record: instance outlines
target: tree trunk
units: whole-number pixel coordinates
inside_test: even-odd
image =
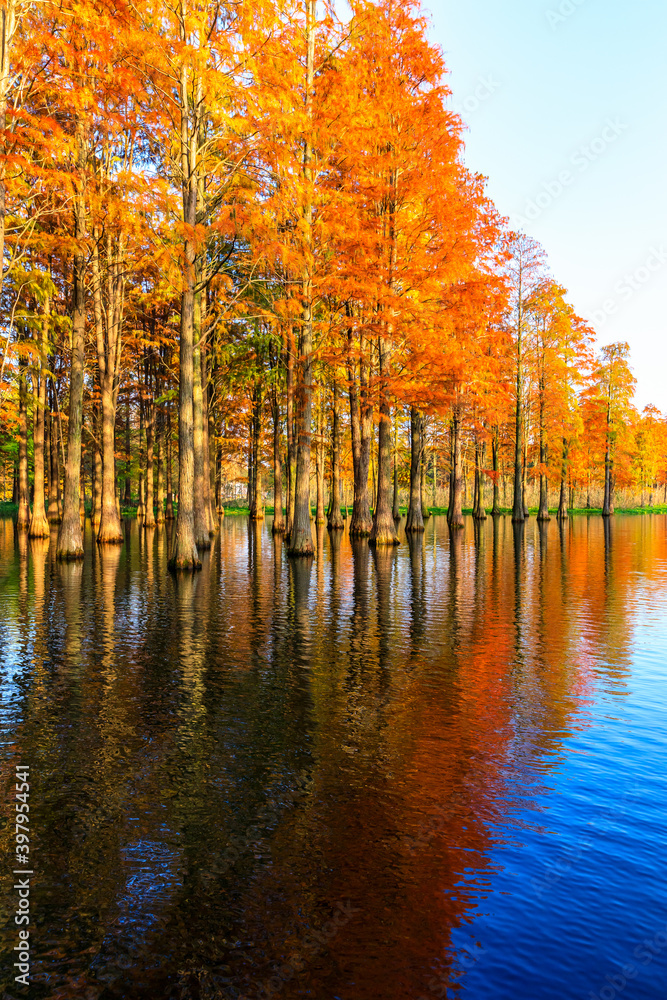
[[[166,459],[167,463],[166,474],[167,497],[166,502],[165,521],[174,521],[173,500],[173,447],[171,425],[171,408],[169,403],[166,416],[166,431],[167,435],[166,446]]]
[[[194,472],[194,526],[196,547],[199,551],[211,548],[210,529],[207,508],[206,476],[204,450],[203,403],[201,368],[201,345],[203,314],[202,293],[198,291],[195,297],[194,329],[193,380],[193,420]]]
[[[313,377],[313,289],[312,256],[314,248],[313,229],[313,151],[311,131],[313,123],[313,101],[315,66],[316,0],[305,0],[306,16],[306,114],[307,124],[304,141],[303,170],[303,182],[304,198],[302,211],[304,227],[304,260],[301,280],[302,318],[300,341],[299,380],[299,390],[296,422],[297,430],[296,479],[295,487],[293,521],[290,532],[288,554],[293,557],[312,556],[314,551],[311,527],[310,490]]]
[[[456,406],[453,413],[452,425],[453,466],[452,471],[452,502],[448,512],[448,520],[450,528],[455,529],[464,528],[464,523],[462,509],[463,477],[460,426],[460,417]]]
[[[399,503],[398,463],[398,415],[396,413],[394,423],[393,456],[393,516],[395,522],[399,522],[401,518]]]
[[[340,400],[338,383],[334,380],[333,391],[332,424],[331,473],[331,491],[328,516],[328,529],[335,531],[344,530],[344,522],[341,512],[340,448]]]
[[[557,515],[557,519],[563,520],[568,518],[567,489],[567,477],[569,450],[567,438],[563,438],[563,448],[561,474],[559,503]]]
[[[325,500],[324,496],[325,482],[325,457],[323,427],[323,407],[321,403],[318,414],[318,431],[316,449],[316,524],[320,525],[325,523]]]
[[[481,466],[483,446],[476,439],[475,446],[475,500],[474,504],[473,517],[479,521],[487,519],[486,510],[484,504],[482,470]]]
[[[47,296],[45,303],[40,354],[40,365],[34,397],[34,433],[33,437],[34,457],[34,482],[33,509],[29,533],[30,537],[48,537],[50,532],[45,505],[45,431],[46,409],[46,370],[48,335],[50,319],[50,300]]]
[[[49,418],[50,458],[50,469],[48,515],[48,520],[51,525],[59,524],[61,519],[60,506],[60,460],[59,455],[58,424],[53,409],[53,399]],[[55,395],[55,387],[52,386],[52,391]]]
[[[27,400],[27,360],[21,356],[19,363],[18,454],[18,510],[17,527],[19,531],[25,531],[29,529],[31,515],[30,508],[28,465]]]
[[[285,522],[283,510],[283,485],[281,451],[281,416],[277,392],[274,389],[272,400],[273,434],[273,459],[274,481],[274,513],[272,531],[274,535],[283,534],[285,530]]]
[[[493,504],[491,513],[493,517],[500,515],[499,494],[499,481],[498,477],[499,471],[499,464],[498,460],[499,450],[499,430],[497,426],[493,428],[492,445],[493,484]]]
[[[548,505],[548,478],[541,470],[540,477],[540,499],[538,515],[537,521],[545,522],[550,520]],[[544,423],[544,403],[543,399],[544,387],[542,384],[540,395],[540,462],[543,467],[547,466],[548,458],[548,449],[545,432]]]
[[[66,561],[82,559],[84,554],[82,526],[80,516],[80,484],[85,354],[85,328],[86,320],[85,297],[85,257],[79,250],[74,256],[73,269],[73,302],[68,439],[63,511],[63,517],[59,530],[56,551],[57,559]],[[75,238],[80,241],[85,235],[85,209],[83,189],[77,192],[75,203]],[[77,138],[79,165],[83,167],[83,134],[81,126],[77,123]]]
[[[125,489],[124,500],[127,507],[131,502],[131,438],[130,415],[130,406],[129,389],[128,391],[125,404]]]
[[[609,517],[614,514],[613,477],[613,463],[611,455],[611,447],[610,434],[608,431],[606,440],[605,463],[604,498],[602,513],[602,517]]]
[[[94,475],[92,504],[93,502],[93,509],[91,523],[94,532],[98,532],[100,527],[102,510],[103,464],[102,456],[96,439],[93,444],[93,467]],[[98,416],[95,421],[96,438],[98,438],[101,424]]]
[[[262,400],[260,390],[256,387],[254,391],[253,411],[251,423],[252,475],[250,510],[250,518],[254,521],[263,520],[264,514],[261,493],[260,452]]]
[[[165,511],[164,507],[165,495],[164,462],[164,415],[161,411],[157,413],[157,488],[156,507],[156,523],[162,526],[165,522]]]
[[[357,390],[356,375],[351,355],[351,345],[352,331],[348,336],[348,376],[353,464],[353,507],[349,531],[351,537],[366,537],[370,535],[373,527],[370,515],[370,506],[368,492],[368,480],[371,451],[371,439],[373,412],[369,399],[366,367],[362,359],[359,364],[359,391]],[[360,349],[363,353],[363,342]]]
[[[372,546],[389,546],[398,545],[399,541],[393,516],[392,503],[392,461],[391,408],[387,392],[386,379],[388,374],[389,356],[389,345],[386,339],[381,336],[379,344],[379,375],[381,398],[379,412],[380,416],[378,438],[377,489],[373,525],[369,541]]]
[[[522,523],[525,519],[524,488],[523,443],[523,412],[522,405],[523,385],[522,356],[522,319],[519,315],[519,324],[517,346],[516,406],[515,417],[515,444],[514,467],[514,489],[512,519],[513,523]]]
[[[422,418],[420,412],[413,406],[410,412],[410,431],[411,453],[410,476],[410,490],[409,505],[405,529],[406,533],[419,533],[425,531],[422,513],[421,470],[423,446],[422,437]]]

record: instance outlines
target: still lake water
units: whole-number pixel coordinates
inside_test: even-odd
[[[16,537],[11,521],[0,522],[0,756],[4,785],[1,838],[3,998],[175,998],[359,1000],[523,1000],[653,999],[667,997],[667,692],[667,517],[617,517],[611,525],[587,516],[515,532],[508,518],[466,528],[451,541],[444,518],[431,518],[424,538],[386,553],[319,531],[317,560],[291,564],[269,528],[228,516],[200,575],[176,580],[167,573],[167,530],[144,532],[128,520],[125,547],[98,552],[89,531],[83,566],[56,565],[53,544]],[[30,766],[32,983],[28,991],[13,981],[14,913],[14,767]]]

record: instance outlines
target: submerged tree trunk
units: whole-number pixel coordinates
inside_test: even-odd
[[[58,424],[53,409],[53,398],[52,400],[49,421],[50,455],[50,472],[49,487],[48,520],[50,525],[59,524],[61,519],[60,500],[60,471],[59,438]],[[53,395],[55,395],[55,387],[51,385]]]
[[[49,523],[46,515],[45,494],[45,455],[46,387],[46,371],[48,336],[50,317],[50,300],[48,295],[45,300],[41,339],[39,368],[35,377],[33,449],[34,453],[34,477],[33,508],[29,532],[30,537],[49,537]]]
[[[63,511],[63,517],[59,530],[56,551],[57,560],[76,560],[84,558],[83,535],[80,514],[80,485],[85,354],[85,259],[82,251],[76,251],[73,264],[73,302],[68,439]],[[79,189],[75,199],[75,237],[81,241],[85,234],[85,207],[83,190]],[[77,139],[79,166],[83,167],[83,130],[77,122]]]
[[[277,391],[274,387],[272,399],[273,435],[273,460],[274,482],[274,513],[272,531],[274,535],[283,534],[285,530],[285,522],[283,510],[283,485],[281,451],[281,417]]]
[[[545,522],[550,520],[548,505],[548,476],[543,472],[548,462],[548,449],[545,432],[544,419],[544,402],[543,398],[544,390],[544,386],[542,383],[540,394],[540,463],[542,467],[540,473],[540,498],[538,515],[537,520],[541,522]]]
[[[399,503],[398,463],[398,415],[396,413],[394,423],[393,456],[393,516],[395,522],[399,522],[401,518]]]
[[[318,431],[316,449],[316,524],[320,525],[325,523],[325,502],[324,498],[325,478],[325,457],[323,427],[323,419],[322,404],[320,404],[318,416]]]
[[[460,417],[457,406],[454,406],[452,421],[452,476],[451,503],[448,513],[448,520],[450,528],[457,529],[464,527],[462,508],[463,478],[462,457],[460,425]]]
[[[563,437],[563,448],[561,474],[559,503],[557,517],[560,521],[568,518],[567,489],[567,473],[568,467],[569,447],[567,439]]]
[[[30,523],[30,505],[28,467],[28,436],[27,432],[28,420],[27,358],[19,357],[19,397],[18,420],[18,510],[17,527],[19,531],[28,531]]]
[[[608,410],[605,458],[604,499],[602,513],[602,517],[611,517],[614,513],[614,501],[613,462],[611,446],[611,423],[610,412]]]
[[[378,351],[379,355],[380,403],[379,412],[380,416],[378,436],[377,489],[373,525],[369,541],[372,546],[391,546],[399,544],[392,508],[392,474],[391,408],[386,385],[389,363],[389,342],[381,336]]]
[[[409,504],[405,529],[406,533],[419,533],[425,531],[422,513],[421,471],[423,447],[422,434],[422,418],[420,412],[413,406],[410,412],[410,432],[411,453],[410,476],[410,491]]]
[[[493,503],[491,512],[492,516],[498,516],[500,513],[499,496],[499,465],[498,461],[499,447],[499,429],[496,425],[493,429],[492,444],[493,485]]]
[[[366,367],[362,358],[359,363],[359,390],[357,387],[356,374],[351,356],[352,330],[348,335],[348,377],[353,467],[353,507],[349,531],[351,537],[366,537],[371,534],[372,528],[368,490],[368,480],[370,463],[373,411],[369,399]],[[360,350],[363,354],[363,343]]]
[[[165,495],[164,464],[164,414],[159,410],[156,415],[157,433],[157,485],[156,508],[156,523],[160,525],[164,524],[165,520],[165,511],[164,507]]]
[[[166,415],[166,459],[167,463],[166,472],[166,484],[167,492],[165,516],[166,521],[174,521],[173,498],[173,469],[171,415],[171,408],[169,403]]]
[[[311,527],[310,490],[313,379],[313,289],[312,256],[314,251],[313,175],[312,163],[314,154],[311,131],[313,124],[313,105],[315,70],[316,0],[306,0],[306,126],[303,151],[303,184],[304,198],[302,208],[304,235],[304,256],[301,280],[301,316],[299,376],[296,423],[297,431],[296,476],[293,518],[289,539],[288,554],[293,557],[312,556],[314,551]]]
[[[131,502],[131,437],[130,414],[130,400],[128,391],[125,402],[125,484],[124,501],[127,507]]]
[[[475,440],[475,468],[474,472],[475,478],[475,497],[473,513],[473,517],[479,521],[487,519],[486,510],[484,504],[484,493],[482,473],[482,458],[484,445]]]
[[[93,417],[96,435],[96,439],[92,441],[93,482],[92,487],[92,516],[91,523],[94,532],[98,532],[100,527],[102,506],[102,490],[103,468],[102,456],[98,444],[101,422],[97,414]]]
[[[337,530],[344,529],[344,522],[341,512],[340,465],[340,415],[338,382],[334,381],[333,389],[331,467],[331,490],[328,517],[328,530]]]
[[[258,521],[264,519],[264,514],[261,494],[262,490],[260,463],[261,422],[262,400],[260,390],[255,386],[251,424],[251,435],[252,473],[251,494],[249,510],[251,520]]]

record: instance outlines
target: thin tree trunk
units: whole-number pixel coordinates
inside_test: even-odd
[[[380,411],[378,438],[377,489],[372,531],[369,541],[372,546],[390,546],[399,544],[392,508],[392,467],[391,408],[386,386],[389,364],[389,342],[381,336],[379,346]]]
[[[67,462],[66,460],[63,517],[59,530],[56,551],[57,560],[81,560],[84,554],[82,526],[80,516],[80,479],[81,467],[86,315],[85,304],[85,259],[82,251],[76,250],[73,263],[73,287],[72,348],[71,356]],[[85,211],[84,192],[81,185],[75,197],[75,239],[80,242],[85,235]],[[77,148],[80,171],[84,164],[84,143],[82,126],[77,122]]]
[[[393,457],[393,516],[395,522],[399,522],[401,518],[399,503],[398,464],[398,414],[396,414],[394,422]]]
[[[160,525],[165,524],[165,488],[164,465],[164,414],[160,410],[157,414],[157,484],[156,511],[156,523]]]
[[[297,412],[297,445],[294,517],[289,538],[288,554],[293,557],[310,556],[314,554],[310,515],[310,488],[313,376],[313,279],[311,258],[314,246],[313,235],[312,166],[313,154],[311,131],[313,120],[313,101],[315,66],[316,0],[305,0],[306,16],[306,111],[307,125],[304,145],[303,168],[304,193],[303,216],[305,235],[305,257],[302,275],[302,315],[299,393]]]
[[[410,476],[410,490],[409,505],[405,529],[406,533],[419,533],[425,531],[422,513],[421,471],[423,444],[422,439],[422,418],[420,412],[413,406],[410,413],[410,431],[411,453]]]
[[[48,335],[50,320],[50,300],[47,295],[45,302],[40,352],[40,362],[39,371],[36,377],[36,391],[34,395],[34,432],[33,439],[34,461],[34,480],[33,509],[29,532],[30,537],[49,537],[49,523],[46,515],[45,498],[45,431],[46,409],[46,370]]]
[[[474,504],[473,517],[479,521],[487,519],[486,510],[484,504],[483,489],[482,470],[481,466],[482,462],[483,445],[477,440],[475,442],[475,468],[474,472],[475,480],[475,500]]]
[[[567,475],[568,467],[569,447],[567,439],[563,437],[563,447],[560,488],[559,505],[557,515],[558,520],[563,520],[568,518],[567,487]]]
[[[127,506],[131,503],[131,437],[130,414],[130,406],[129,389],[128,391],[125,404],[125,492],[124,499]]]
[[[52,400],[49,420],[50,432],[50,472],[48,518],[50,525],[59,524],[61,519],[60,504],[60,463],[58,433],[58,423],[53,410],[53,400]],[[52,384],[52,393],[55,394],[55,388]]]
[[[263,521],[264,515],[261,492],[260,452],[261,432],[262,399],[260,389],[256,386],[254,391],[253,412],[251,426],[252,472],[252,488],[250,504],[250,519],[256,521]]]
[[[344,522],[341,512],[340,448],[340,398],[338,382],[334,379],[333,390],[332,421],[331,475],[331,491],[328,516],[328,529],[334,531],[343,530]]]
[[[370,506],[368,492],[368,481],[371,452],[371,442],[373,411],[369,399],[366,367],[362,359],[359,364],[359,391],[357,390],[356,375],[351,355],[351,345],[352,331],[348,336],[349,347],[348,358],[348,376],[354,481],[353,486],[353,507],[349,531],[351,537],[366,537],[370,535],[373,527],[370,515]],[[363,342],[360,350],[363,355]]]
[[[493,486],[493,503],[491,512],[492,516],[498,516],[500,513],[499,496],[499,481],[498,477],[499,469],[498,457],[499,451],[499,429],[496,425],[493,430],[492,443]]]
[[[274,513],[272,529],[272,534],[283,534],[285,530],[285,522],[283,510],[283,485],[281,451],[281,417],[277,391],[274,388],[272,400],[273,436],[273,460],[274,482]]]
[[[323,425],[323,406],[320,400],[320,405],[318,415],[318,433],[316,447],[316,489],[317,493],[316,508],[316,524],[320,525],[325,523],[325,502],[324,498],[325,478],[325,459]]]
[[[448,518],[450,528],[457,529],[464,527],[462,508],[463,478],[460,426],[460,417],[456,406],[453,412],[452,424],[453,458],[452,502]]]
[[[30,508],[28,464],[28,411],[27,400],[28,396],[27,381],[27,360],[21,356],[19,360],[19,398],[18,421],[18,510],[17,527],[19,531],[25,531],[29,529],[31,515]]]
[[[171,421],[171,405],[167,404],[168,408],[166,414],[166,431],[167,435],[166,446],[166,459],[167,463],[166,472],[166,481],[167,493],[165,517],[166,521],[174,521],[173,500],[173,447]]]
[[[548,505],[548,478],[541,470],[540,479],[540,499],[538,515],[537,521],[545,522],[550,520]],[[543,398],[544,390],[544,384],[542,384],[540,395],[540,462],[543,467],[547,466],[548,458],[548,448],[546,438],[544,423],[544,402]]]

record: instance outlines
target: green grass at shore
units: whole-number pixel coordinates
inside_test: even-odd
[[[667,514],[667,504],[659,504],[651,507],[616,507],[615,513],[636,515],[645,514]],[[249,507],[233,503],[224,505],[225,516],[249,516]],[[8,501],[0,501],[0,515],[5,517],[14,515],[18,513],[18,506]],[[575,508],[567,510],[569,515],[601,515],[601,508]],[[126,517],[136,517],[137,506],[121,506],[121,516]],[[430,507],[424,510],[434,515],[447,515],[447,507]],[[502,507],[499,514],[507,516],[512,514],[512,507]],[[268,506],[264,509],[266,517],[274,515],[274,508]],[[536,516],[538,512],[538,507],[533,507],[529,509],[531,516]],[[550,508],[549,512],[552,517],[557,514],[557,508]],[[472,515],[472,508],[465,508],[463,514]],[[407,515],[407,507],[400,507],[402,516]],[[90,505],[86,504],[86,515],[90,516],[91,512]],[[347,508],[347,514],[351,516],[351,508]],[[174,512],[177,513],[177,504],[174,504]],[[345,515],[345,511],[341,507],[341,512]],[[487,507],[487,516],[491,510]]]

